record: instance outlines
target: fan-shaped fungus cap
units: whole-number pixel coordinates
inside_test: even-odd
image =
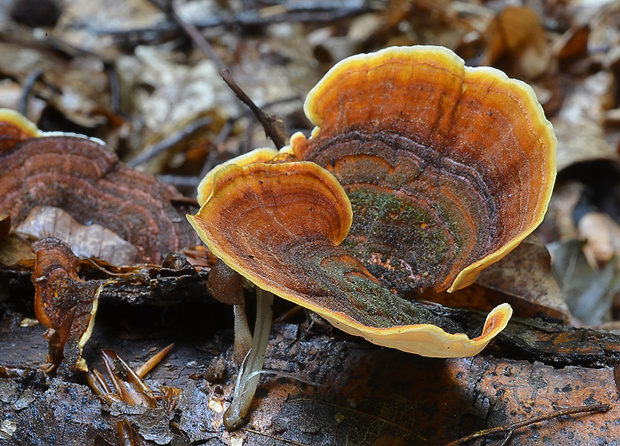
[[[198,241],[195,235],[179,218],[181,214],[173,203],[177,200],[182,200],[182,196],[174,187],[165,184],[152,176],[127,168],[102,141],[68,133],[44,133],[39,131],[34,124],[18,113],[10,110],[0,109],[0,169],[2,176],[0,183],[0,213],[9,214],[16,226],[21,224],[37,206],[49,206],[61,208],[82,225],[95,223],[106,228],[137,248],[141,261],[158,263],[169,253],[178,251],[182,247],[194,245]],[[108,240],[100,240],[104,245]]]
[[[232,268],[261,288],[317,312],[343,331],[364,337],[374,343],[430,357],[455,357],[476,355],[504,327],[512,314],[509,305],[500,305],[489,315],[481,336],[471,340],[464,334],[450,334],[432,323],[441,323],[421,305],[401,298],[378,283],[363,265],[339,245],[346,235],[352,222],[351,206],[344,189],[328,171],[311,162],[284,162],[276,164],[257,163],[244,166],[228,163],[215,174],[206,200],[198,214],[188,216],[189,221],[212,252]]]
[[[451,291],[465,287],[475,280],[481,269],[499,260],[519,244],[543,219],[551,194],[556,172],[556,139],[531,88],[493,68],[470,68],[454,53],[443,47],[391,47],[376,53],[353,56],[334,66],[309,94],[305,103],[306,114],[316,126],[309,140],[299,133],[292,137],[290,150],[301,160],[313,161],[329,170],[344,187],[351,201],[355,217],[351,231],[343,245],[377,277],[403,294],[418,295],[426,290]]]
[[[209,198],[211,194],[215,175],[222,170],[231,164],[234,164],[241,167],[255,163],[269,162],[278,156],[278,151],[270,148],[260,148],[234,158],[216,166],[206,174],[199,184],[197,191],[197,201],[201,207]]]

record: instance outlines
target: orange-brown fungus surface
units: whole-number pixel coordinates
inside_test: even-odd
[[[211,251],[232,268],[261,288],[317,312],[343,331],[364,337],[374,343],[426,356],[441,357],[473,356],[504,328],[512,313],[508,305],[498,306],[490,315],[481,335],[473,340],[462,334],[449,334],[454,328],[428,311],[423,305],[403,299],[382,285],[372,276],[361,262],[339,245],[348,232],[352,217],[350,203],[344,190],[331,174],[316,164],[310,162],[250,163],[246,165],[242,159],[241,164],[228,163],[213,175],[207,198],[198,214],[188,216],[189,221]]]
[[[551,193],[556,173],[555,156],[556,139],[531,88],[522,82],[510,79],[494,68],[467,68],[458,56],[443,47],[396,47],[348,58],[333,67],[309,94],[305,104],[306,114],[317,127],[309,140],[299,133],[292,137],[290,150],[300,159],[314,162],[330,171],[342,185],[350,198],[354,216],[351,230],[343,245],[347,251],[364,263],[371,273],[404,296],[416,297],[426,290],[441,291],[459,289],[472,283],[481,269],[503,257],[542,221]]]
[[[36,137],[40,135],[40,132],[36,126],[30,121],[25,118],[20,114],[12,110],[6,109],[0,109],[0,154],[14,147],[17,143],[26,139]]]
[[[255,163],[269,162],[273,160],[278,154],[277,150],[266,148],[257,149],[234,158],[215,167],[209,172],[205,176],[200,183],[197,190],[197,201],[201,207],[209,198],[212,192],[212,188],[215,175],[221,170],[232,164],[240,166],[244,166]]]

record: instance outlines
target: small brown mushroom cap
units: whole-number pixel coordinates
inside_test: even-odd
[[[214,173],[208,198],[196,215],[188,215],[188,220],[212,252],[233,269],[261,288],[316,312],[344,331],[365,338],[374,343],[430,357],[451,357],[472,356],[480,352],[496,334],[504,328],[512,312],[509,305],[501,305],[491,312],[480,336],[471,340],[464,334],[450,334],[438,325],[443,323],[420,304],[405,300],[381,285],[360,262],[339,245],[348,232],[352,219],[351,207],[344,189],[328,171],[311,162],[251,163],[242,167],[231,162]]]
[[[353,56],[334,66],[307,96],[305,113],[316,126],[309,140],[299,133],[292,137],[289,151],[301,160],[313,161],[329,170],[344,187],[351,201],[355,217],[344,246],[381,280],[389,281],[401,294],[418,295],[426,291],[454,291],[473,283],[481,269],[501,259],[539,225],[546,211],[556,175],[556,138],[531,88],[491,67],[470,68],[454,53],[442,47],[417,46],[389,48],[376,53]]]

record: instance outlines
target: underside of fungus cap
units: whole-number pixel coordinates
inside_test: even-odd
[[[415,296],[430,290],[437,292],[462,288],[472,283],[483,268],[499,260],[514,248],[540,224],[546,211],[556,176],[556,138],[532,89],[523,82],[509,78],[498,69],[465,67],[463,60],[446,48],[429,46],[389,48],[375,53],[352,56],[335,65],[310,92],[305,103],[306,114],[316,126],[309,140],[299,133],[292,137],[290,151],[299,159],[315,162],[330,171],[343,186],[352,203],[354,219],[350,233],[343,243],[348,252],[361,260],[375,276],[395,289],[402,295]]]

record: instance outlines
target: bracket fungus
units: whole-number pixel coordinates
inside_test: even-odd
[[[262,288],[316,311],[347,332],[360,334],[375,343],[429,356],[468,356],[477,354],[489,340],[487,326],[482,337],[471,340],[461,334],[449,335],[427,323],[424,329],[437,334],[437,342],[416,341],[406,334],[421,332],[410,319],[411,303],[389,291],[395,288],[400,295],[419,296],[425,291],[452,291],[472,284],[481,269],[504,257],[543,220],[555,178],[555,136],[531,88],[493,68],[466,68],[461,58],[443,47],[393,47],[374,53],[350,57],[334,66],[309,94],[304,109],[316,127],[309,139],[298,133],[280,153],[262,148],[219,166],[206,176],[199,188],[201,212],[188,218],[205,243],[224,262]],[[499,306],[488,317],[495,329],[505,324],[511,313],[505,306]],[[459,339],[460,347],[451,346],[452,335]],[[333,296],[342,291],[342,302]]]
[[[12,110],[0,109],[0,215],[8,215],[1,220],[12,223],[16,233],[27,233],[40,240],[29,246],[36,255],[32,279],[35,290],[35,312],[38,319],[48,329],[44,335],[49,345],[48,359],[44,369],[70,375],[85,372],[88,366],[80,354],[92,331],[100,294],[106,281],[94,280],[83,281],[78,274],[79,260],[76,255],[112,262],[118,267],[142,263],[162,263],[162,271],[171,254],[198,243],[198,236],[183,222],[183,213],[175,206],[185,199],[174,187],[162,183],[156,177],[128,169],[101,140],[68,133],[44,133],[22,115]],[[122,247],[126,255],[119,255]]]
[[[261,288],[314,311],[347,333],[361,336],[376,344],[431,357],[460,357],[477,355],[506,325],[513,312],[508,303],[491,310],[479,336],[470,338],[451,321],[436,315],[425,303],[414,300],[428,293],[458,290],[473,283],[481,270],[505,256],[536,228],[545,214],[555,179],[555,135],[530,87],[491,68],[468,68],[458,56],[443,47],[396,47],[348,58],[335,66],[309,93],[304,109],[316,127],[309,139],[300,133],[293,135],[290,145],[279,152],[261,148],[218,166],[200,183],[198,194],[201,211],[187,218],[210,250],[230,267]]]
[[[290,149],[299,159],[313,161],[329,170],[345,188],[353,206],[355,218],[345,246],[381,280],[385,280],[402,295],[417,297],[427,290],[436,292],[457,290],[473,283],[481,269],[499,260],[517,245],[542,222],[551,195],[556,173],[556,138],[532,89],[525,83],[509,78],[501,71],[487,67],[465,67],[462,59],[441,46],[390,47],[376,53],[353,56],[335,65],[309,93],[305,103],[305,113],[316,126],[308,140],[300,132],[292,137]]]
[[[188,216],[189,221],[212,252],[232,268],[261,288],[316,312],[344,331],[364,337],[374,343],[432,357],[472,356],[478,353],[505,325],[511,313],[509,306],[499,306],[489,315],[481,336],[470,340],[464,333],[450,334],[438,326],[444,323],[418,303],[403,299],[379,283],[360,262],[339,245],[347,234],[353,219],[350,202],[343,188],[329,172],[313,162],[257,163],[242,167],[232,163],[221,169],[214,178],[213,191],[197,215]]]
[[[166,255],[198,242],[194,233],[183,224],[182,213],[174,205],[175,201],[183,202],[183,197],[173,187],[160,182],[157,178],[128,168],[120,162],[114,153],[99,140],[69,133],[45,133],[38,130],[34,124],[18,113],[8,109],[0,109],[0,168],[2,175],[0,186],[0,213],[9,214],[16,226],[26,220],[29,214],[39,206],[50,206],[63,209],[82,225],[98,224],[106,228],[136,247],[142,262],[159,263]]]

